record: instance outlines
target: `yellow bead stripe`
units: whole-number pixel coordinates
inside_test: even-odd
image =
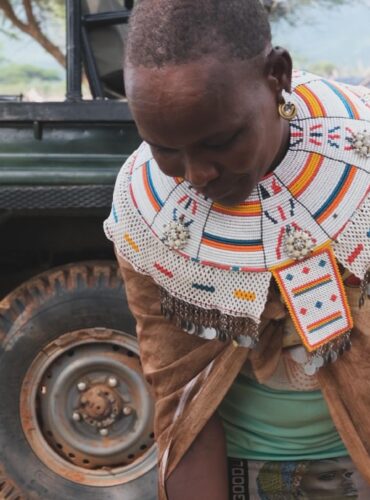
[[[132,248],[136,253],[140,252],[140,248],[138,246],[128,233],[125,233],[124,235],[124,239]]]
[[[256,300],[256,296],[255,292],[251,291],[241,290],[242,289],[237,289],[235,290],[234,291],[234,297],[238,299],[252,302]]]

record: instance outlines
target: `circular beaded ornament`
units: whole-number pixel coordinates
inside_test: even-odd
[[[170,248],[176,250],[182,250],[186,245],[187,241],[189,238],[189,231],[183,221],[185,217],[181,216],[177,221],[171,221],[164,225],[163,233],[163,237],[162,241]]]
[[[315,245],[314,239],[311,236],[309,232],[302,230],[287,228],[286,233],[284,239],[284,248],[287,256],[295,260],[299,260],[304,258],[308,256],[312,251]]]
[[[363,157],[368,158],[370,157],[370,133],[365,130],[363,132],[359,132],[353,135],[353,146],[355,150],[359,155]]]

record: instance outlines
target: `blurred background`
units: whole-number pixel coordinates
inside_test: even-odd
[[[370,0],[263,0],[271,19],[274,43],[288,48],[293,55],[296,66],[322,75],[349,82],[370,85]],[[65,45],[64,0],[0,0],[0,95],[22,95],[24,101],[63,100],[65,93]],[[85,11],[92,12],[122,8],[126,2],[118,0],[84,0]],[[89,98],[88,86],[84,84],[84,97]]]

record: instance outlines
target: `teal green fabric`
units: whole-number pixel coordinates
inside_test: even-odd
[[[219,413],[223,421],[227,439],[228,456],[254,460],[311,460],[347,456],[348,452],[333,424],[325,401],[320,391],[299,392],[287,390],[273,390],[250,379],[241,373],[232,386],[219,408]]]

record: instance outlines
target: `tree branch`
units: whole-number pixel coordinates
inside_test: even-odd
[[[31,0],[22,0],[27,19],[27,23],[24,23],[16,14],[9,1],[10,0],[0,0],[0,8],[4,13],[7,19],[17,28],[24,33],[32,37],[37,42],[64,67],[66,64],[65,57],[61,51],[41,30],[33,11]]]
[[[34,15],[31,2],[30,0],[22,0],[23,5],[25,10],[28,22],[28,24],[32,26],[37,25],[38,27],[38,24],[34,16]]]
[[[15,13],[9,1],[10,0],[0,0],[0,10],[2,10],[7,18],[12,22],[14,26],[15,26],[22,31],[24,31],[27,29],[27,25],[20,20]]]

